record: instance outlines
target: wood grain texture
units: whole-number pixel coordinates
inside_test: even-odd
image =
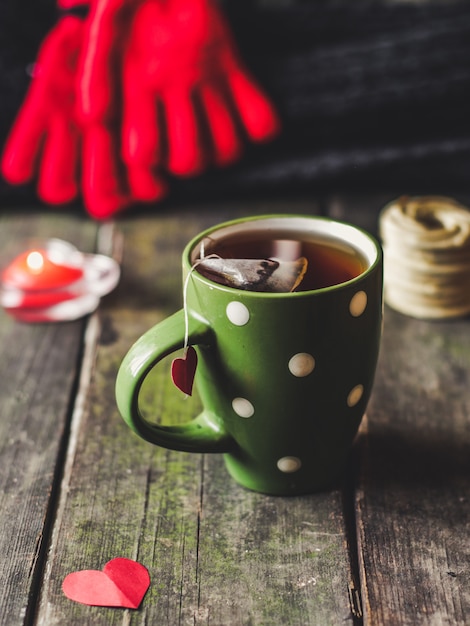
[[[470,433],[468,417],[470,413],[470,335],[467,320],[444,323],[434,323],[414,320],[387,309],[381,358],[374,392],[368,413],[369,421],[357,498],[359,543],[363,584],[363,598],[366,624],[441,624],[466,625],[470,614],[470,539],[469,532],[470,504],[468,484],[470,469]]]
[[[280,211],[315,213],[314,203],[279,205],[260,205],[186,210],[156,218],[130,217],[119,224],[124,236],[122,283],[94,320],[96,347],[91,349],[84,380],[90,380],[82,410],[76,411],[66,474],[49,556],[47,576],[42,591],[37,623],[49,626],[60,625],[173,624],[261,625],[266,624],[334,624],[352,621],[348,590],[352,583],[340,492],[314,495],[306,498],[272,498],[246,491],[229,479],[220,456],[172,452],[146,443],[131,432],[118,415],[114,399],[114,382],[121,360],[134,341],[152,325],[181,306],[181,253],[185,243],[202,229],[220,221],[246,214]],[[101,569],[108,560],[117,556],[136,558],[150,569],[152,583],[140,610],[133,612],[82,606],[68,601],[61,592],[61,582],[67,573],[84,568]],[[142,391],[142,410],[175,422],[187,420],[200,410],[197,396],[186,401],[171,383],[168,361],[155,368]]]
[[[246,491],[230,480],[220,456],[173,452],[145,443],[130,431],[117,413],[113,386],[122,357],[142,333],[182,305],[181,253],[186,242],[201,230],[218,222],[247,214],[281,212],[324,213],[376,232],[378,212],[393,194],[333,196],[315,202],[185,207],[151,216],[129,215],[119,221],[113,243],[123,240],[123,274],[118,288],[103,300],[100,311],[85,322],[48,325],[20,325],[0,310],[0,461],[0,550],[0,623],[23,626],[149,624],[224,626],[285,624],[291,626],[338,624],[464,626],[470,614],[469,536],[470,410],[470,337],[467,319],[435,323],[411,319],[386,308],[383,341],[375,386],[354,457],[356,465],[341,491],[296,498],[274,498]],[[152,583],[139,611],[87,607],[67,600],[61,590],[62,579],[73,570],[99,568],[116,555],[137,559],[149,568]],[[18,253],[17,245],[35,235],[64,237],[86,250],[112,248],[113,229],[68,214],[4,213],[0,218],[0,265]],[[185,399],[170,381],[170,358],[155,369],[141,391],[144,412],[176,423],[189,419],[200,409],[198,398]],[[357,526],[357,545],[349,533]],[[365,614],[361,619],[360,590]],[[361,574],[359,591],[355,565]]]
[[[34,606],[34,596],[42,571],[42,563],[53,504],[51,497],[60,469],[70,414],[69,410],[80,364],[83,322],[29,325],[17,323],[0,309],[0,398],[0,550],[0,624],[27,624]],[[25,249],[32,238],[53,236],[64,238],[88,251],[93,250],[97,228],[90,223],[68,216],[36,215],[16,211],[11,217],[0,216],[0,267],[4,266]]]
[[[357,477],[356,508],[364,619],[366,625],[462,625],[470,623],[470,537],[469,533],[470,503],[468,483],[470,474],[470,336],[468,319],[445,322],[430,322],[411,319],[386,307],[381,355],[374,388],[357,457],[361,466]],[[351,216],[363,226],[376,232],[378,211],[394,197],[380,195],[372,196],[333,197],[330,207],[335,217],[346,219]]]

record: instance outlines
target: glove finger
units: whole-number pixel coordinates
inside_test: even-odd
[[[124,67],[124,78],[123,85],[124,97],[123,106],[122,143],[123,159],[127,167],[127,174],[132,197],[136,200],[148,202],[160,199],[166,192],[166,186],[160,177],[155,174],[156,167],[162,159],[158,109],[156,99],[149,89],[143,89],[144,81],[139,79],[139,73],[136,66],[127,60]]]
[[[120,49],[125,38],[126,21],[123,16],[127,4],[126,0],[97,0],[92,2],[89,15],[85,27],[83,46],[78,65],[79,86],[78,91],[78,103],[79,115],[84,122],[92,123],[101,120],[111,118],[116,89],[115,68]]]
[[[168,89],[164,95],[164,103],[168,140],[168,170],[175,174],[185,176],[198,174],[203,170],[206,164],[206,156],[203,151],[199,130],[190,93],[184,89]]]
[[[116,157],[117,151],[117,142],[112,132],[105,125],[94,124],[84,129],[83,144],[82,189],[84,204],[90,215],[99,219],[105,219],[126,208],[132,204],[132,199],[122,183],[125,178],[123,168],[119,167]]]
[[[228,107],[220,91],[212,84],[207,83],[200,86],[200,96],[205,112],[210,132],[214,150],[214,156],[216,164],[222,166],[231,163],[241,156],[242,146],[236,131],[236,128]]]
[[[152,202],[162,199],[167,193],[168,189],[164,180],[147,167],[132,165],[128,167],[128,179],[132,197],[136,200],[143,202]]]
[[[240,60],[237,48],[230,29],[221,11],[217,9],[216,5],[211,5],[212,26],[222,44],[219,55],[219,62],[224,71],[231,94],[241,120],[250,139],[254,141],[261,141],[273,138],[280,131],[280,123],[274,108],[267,98],[249,75]]]
[[[51,120],[48,134],[44,146],[39,173],[38,188],[38,195],[44,201],[50,204],[60,204],[67,203],[74,199],[78,193],[77,169],[79,136],[77,127],[63,115],[57,115]]]
[[[158,114],[156,100],[149,90],[141,90],[141,81],[139,81],[139,75],[135,69],[128,64],[125,68],[123,85],[124,93],[123,103],[122,142],[123,159],[127,164],[154,166],[161,161],[160,138]]]
[[[248,77],[246,73],[240,70],[229,72],[227,78],[234,102],[236,106],[242,122],[250,139],[254,141],[263,141],[273,138],[278,132],[280,128],[280,124],[274,108],[256,84]]]
[[[38,114],[35,110],[34,104],[27,101],[23,106],[14,124],[9,136],[2,156],[1,165],[1,170],[2,174],[7,181],[12,184],[22,184],[28,182],[33,178],[35,173],[42,140],[45,135],[45,121],[43,116]]]

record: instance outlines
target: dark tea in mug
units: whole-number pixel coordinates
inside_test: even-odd
[[[246,232],[242,234],[230,234],[215,241],[209,238],[204,241],[200,252],[201,256],[210,257],[218,259],[199,264],[197,270],[206,277],[215,282],[242,289],[249,289],[268,268],[268,263],[277,262],[294,272],[296,267],[301,275],[298,281],[294,281],[295,291],[306,291],[324,288],[346,282],[362,274],[368,267],[366,260],[358,250],[345,242],[331,238],[309,237],[302,233],[269,230],[268,232]],[[239,268],[241,272],[247,271],[246,281],[234,281],[232,268]],[[268,286],[266,289],[254,289],[270,291]]]

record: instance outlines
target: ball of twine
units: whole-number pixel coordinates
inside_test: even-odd
[[[452,199],[438,196],[402,197],[388,204],[381,213],[379,223],[384,253],[384,297],[387,304],[398,311],[417,318],[430,319],[439,319],[463,316],[470,313],[470,210]]]

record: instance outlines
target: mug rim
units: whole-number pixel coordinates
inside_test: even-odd
[[[326,216],[282,213],[243,217],[216,224],[200,232],[188,242],[183,251],[183,267],[185,278],[189,274],[200,282],[212,288],[231,293],[242,293],[246,296],[263,298],[302,297],[322,294],[347,288],[363,280],[372,273],[382,261],[383,253],[381,246],[376,237],[361,227],[351,223]],[[346,243],[361,254],[369,264],[361,273],[349,280],[324,287],[309,290],[288,292],[265,292],[245,290],[221,284],[214,281],[196,271],[194,254],[200,243],[211,234],[221,231],[229,231],[225,234],[242,232],[244,224],[270,221],[274,223],[279,222],[278,227],[282,227],[281,222],[287,220],[304,221],[310,224],[314,222],[323,227],[316,231],[323,239],[327,238]],[[363,243],[367,243],[368,250],[364,252],[364,248],[351,242],[345,235],[347,231],[356,233],[363,239]],[[332,224],[344,232],[343,238],[326,229]],[[299,227],[291,229],[298,232]]]

